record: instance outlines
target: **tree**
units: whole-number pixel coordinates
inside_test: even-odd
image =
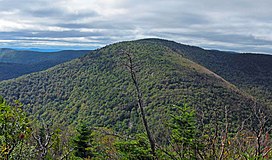
[[[156,146],[155,141],[152,135],[147,122],[146,115],[144,109],[144,104],[141,89],[140,91],[140,87],[136,74],[135,65],[133,61],[131,53],[124,51],[123,52],[123,53],[126,57],[128,62],[127,62],[124,64],[127,68],[129,72],[134,85],[136,90],[137,95],[138,107],[139,107],[142,120],[144,126],[149,142],[151,150],[151,152],[155,159],[157,157],[156,154],[155,149]]]
[[[89,158],[94,157],[94,154],[92,146],[93,140],[91,129],[84,123],[82,123],[77,130],[78,134],[73,141],[75,146],[74,150],[75,152],[75,156],[83,158]]]
[[[195,111],[190,107],[185,104],[184,105],[180,107],[174,105],[173,107],[177,110],[175,115],[172,115],[171,123],[170,125],[172,134],[171,137],[171,142],[175,157],[179,157],[179,159],[195,159],[197,156],[196,151],[198,147],[197,136],[197,123]]]
[[[49,156],[50,149],[51,149],[54,144],[53,138],[55,134],[55,132],[51,130],[52,129],[48,127],[50,126],[48,125],[43,122],[42,121],[40,125],[39,123],[36,127],[35,125],[35,131],[33,131],[32,136],[34,139],[36,151],[38,153],[37,158],[40,159],[44,159]]]
[[[28,118],[27,120],[26,114],[21,107],[20,103],[15,103],[18,105],[16,106],[9,106],[4,99],[0,96],[0,156],[7,160],[11,158],[12,155],[16,148],[22,147],[24,139],[25,141],[26,136],[30,130],[29,127]],[[13,155],[13,158],[15,158],[19,159],[20,155],[20,151],[19,153]],[[18,150],[21,151],[21,149]]]
[[[134,160],[143,159],[147,160],[149,159],[153,159],[153,155],[151,154],[150,153],[150,149],[148,145],[148,141],[145,135],[143,135],[139,134],[138,136],[137,134],[135,139],[127,139],[125,140],[121,139],[115,143],[115,145],[119,153],[120,159],[121,159],[128,160],[126,159]]]

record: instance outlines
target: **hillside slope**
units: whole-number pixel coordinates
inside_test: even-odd
[[[85,56],[43,71],[0,83],[0,93],[10,101],[17,99],[24,103],[30,113],[39,118],[59,124],[69,125],[74,124],[81,120],[86,120],[91,124],[95,126],[103,126],[112,127],[119,131],[135,132],[141,125],[137,109],[137,101],[135,98],[135,91],[128,72],[124,65],[126,62],[126,56],[121,51],[126,51],[131,53],[134,62],[138,71],[137,74],[141,89],[143,92],[147,115],[150,122],[154,129],[163,128],[169,113],[173,111],[172,104],[180,104],[185,101],[196,108],[199,118],[202,117],[205,123],[224,118],[224,113],[225,106],[228,110],[232,121],[235,122],[244,120],[250,114],[254,101],[248,96],[239,91],[236,87],[225,80],[218,75],[204,67],[188,59],[166,46],[152,43],[143,43],[143,41],[133,41],[114,44],[95,51]]]
[[[171,41],[164,40],[158,39],[145,39],[143,40],[139,40],[139,42],[146,43],[150,43],[162,45],[169,47],[170,49],[199,64],[204,66],[238,87],[240,89],[255,97],[259,101],[268,105],[272,108],[272,59],[272,55],[254,54],[247,53],[247,54],[240,53],[226,52],[214,50],[205,50],[201,48],[193,46],[184,45]]]
[[[45,52],[25,51],[21,51],[9,49],[0,49],[0,81],[18,77],[22,75],[47,69],[58,64],[77,58],[86,54],[90,52],[91,51],[84,50],[80,51],[72,51],[66,50],[68,51],[50,52]]]

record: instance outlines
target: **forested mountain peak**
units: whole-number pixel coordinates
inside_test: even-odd
[[[84,142],[80,141],[85,138],[97,143],[99,147],[93,146],[89,143],[94,149],[89,151],[90,156],[104,157],[109,152],[98,150],[102,144],[105,149],[104,142],[111,145],[111,152],[118,153],[117,157],[128,157],[132,155],[139,158],[145,156],[149,157],[166,154],[171,157],[178,156],[174,149],[169,148],[171,152],[157,153],[163,149],[167,150],[172,141],[178,145],[186,140],[186,147],[190,148],[193,140],[199,140],[199,144],[207,146],[208,151],[216,150],[214,144],[219,146],[228,138],[232,140],[228,150],[236,147],[236,140],[240,145],[241,140],[234,136],[246,135],[251,136],[265,135],[261,131],[268,129],[262,125],[271,123],[271,110],[270,105],[271,87],[268,83],[271,79],[268,69],[270,56],[257,55],[259,60],[253,60],[256,55],[246,54],[230,54],[225,52],[206,50],[200,48],[180,44],[170,41],[155,39],[139,40],[115,43],[96,50],[84,56],[58,65],[43,71],[0,82],[0,94],[6,98],[8,103],[16,105],[13,100],[18,100],[23,104],[21,108],[27,112],[28,117],[34,121],[39,121],[53,128],[62,128],[64,134],[73,134],[75,126],[82,126],[77,130],[79,134],[74,141],[75,148]],[[142,124],[143,110],[153,138],[156,153],[150,151],[145,139],[136,138],[147,130]],[[262,72],[262,77],[254,78],[246,66],[258,66],[258,71],[267,70],[267,72]],[[199,148],[199,156],[211,157],[216,156],[219,151],[224,149],[217,150],[212,154],[205,154],[206,150]],[[85,150],[81,151],[77,150],[74,155],[84,157]],[[92,139],[93,134],[89,134],[92,128],[96,129],[96,139]],[[109,138],[103,134],[117,136],[109,141],[100,138]],[[192,153],[186,150],[186,157],[193,157]],[[134,146],[128,150],[122,150],[128,146]],[[215,137],[216,142],[209,139]],[[100,153],[93,156],[94,151]],[[131,155],[126,155],[132,149]],[[229,132],[229,137],[224,137]],[[249,143],[257,143],[253,140]],[[64,137],[63,143],[67,142]],[[251,145],[242,145],[247,147]]]
[[[222,106],[229,106],[234,114],[240,114],[233,117],[242,118],[242,112],[247,111],[253,101],[235,86],[223,78],[215,72],[195,62],[193,58],[190,59],[185,56],[188,53],[180,49],[186,46],[186,49],[195,54],[202,54],[194,50],[205,52],[205,54],[210,54],[210,52],[197,47],[193,47],[182,45],[169,41],[154,39],[145,39],[143,40],[123,42],[110,45],[94,51],[81,58],[59,65],[48,70],[21,77],[17,79],[2,82],[0,88],[0,93],[9,99],[17,99],[28,106],[28,111],[35,116],[40,117],[48,121],[52,121],[69,125],[83,119],[88,119],[90,123],[100,126],[108,126],[117,127],[121,123],[125,123],[123,127],[128,129],[133,121],[131,118],[137,104],[134,98],[135,94],[131,81],[129,77],[129,73],[124,65],[126,63],[126,58],[123,52],[127,52],[131,55],[136,66],[138,79],[144,94],[147,110],[150,118],[154,120],[158,117],[162,118],[160,113],[165,112],[170,104],[178,104],[185,101],[204,113],[208,113],[212,109],[223,110]],[[176,44],[173,48],[172,43]]]

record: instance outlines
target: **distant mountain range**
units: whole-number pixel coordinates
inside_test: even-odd
[[[39,52],[35,51],[17,50],[10,49],[6,48],[2,48],[1,50],[0,48],[0,81],[18,77],[22,75],[26,74],[43,70],[64,62],[80,57],[90,52],[91,51],[85,50],[68,50],[56,52]]]
[[[204,118],[204,123],[211,123],[219,119],[223,119],[225,115],[224,109],[228,108],[230,121],[237,124],[247,118],[252,111],[252,107],[258,105],[269,109],[272,105],[272,55],[230,53],[203,49],[198,47],[185,45],[170,41],[158,39],[144,39],[134,41],[122,42],[110,45],[94,51],[84,56],[56,66],[44,71],[34,73],[0,83],[0,94],[9,100],[20,100],[25,106],[28,112],[35,117],[58,124],[67,125],[73,125],[82,120],[86,121],[94,126],[100,126],[111,127],[118,131],[133,132],[141,127],[137,109],[137,101],[135,97],[135,91],[128,72],[124,64],[128,63],[124,51],[131,54],[137,71],[137,76],[144,98],[148,120],[156,131],[157,137],[161,133],[166,115],[172,111],[171,104],[180,104],[186,102],[197,110],[199,116]],[[17,62],[23,61],[19,58]],[[77,53],[72,51],[68,53]]]

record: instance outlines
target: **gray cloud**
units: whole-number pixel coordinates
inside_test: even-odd
[[[136,0],[81,0],[77,1],[71,0],[11,0],[1,0],[0,5],[0,47],[27,47],[46,48],[50,47],[63,49],[64,48],[73,48],[75,49],[100,47],[107,44],[119,41],[150,37],[165,38],[192,45],[197,45],[206,48],[233,50],[244,52],[259,52],[272,53],[272,11],[270,8],[272,1],[268,0],[230,0],[226,1],[210,0],[205,0],[201,1],[195,0]]]

